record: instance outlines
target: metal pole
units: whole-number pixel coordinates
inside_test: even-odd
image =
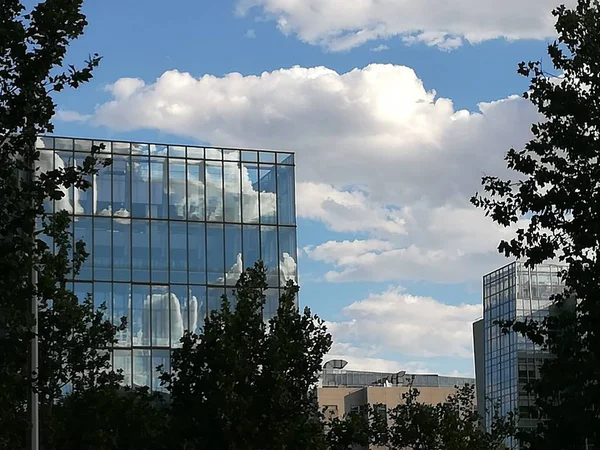
[[[29,303],[29,312],[33,320],[32,330],[32,336],[29,347],[29,373],[32,378],[32,383],[29,389],[27,402],[28,420],[29,425],[28,442],[28,450],[39,450],[39,397],[37,389],[33,380],[37,375],[39,363],[38,320],[38,301],[36,292],[38,281],[38,274],[36,268],[32,266],[31,273],[31,286],[33,291]],[[35,159],[32,163],[32,170],[30,180],[35,182]],[[32,237],[35,240],[35,229],[38,223],[34,223],[34,233]]]
[[[28,450],[39,450],[39,397],[36,386],[32,383],[29,390],[28,403],[29,441]],[[32,327],[32,331],[33,335],[30,341],[29,352],[29,372],[32,377],[36,377],[39,365],[38,340],[38,312],[37,297],[35,293],[31,297],[29,307],[34,323]],[[38,275],[36,269],[32,267],[31,279],[31,283],[34,290],[37,286],[37,279]]]

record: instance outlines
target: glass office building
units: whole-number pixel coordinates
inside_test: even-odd
[[[515,333],[503,334],[499,326],[493,323],[497,320],[505,320],[530,318],[539,319],[549,314],[550,296],[563,291],[564,286],[559,274],[566,266],[547,264],[540,265],[533,269],[528,269],[522,262],[514,262],[483,276],[483,340],[483,358],[476,354],[475,359],[483,360],[483,380],[477,379],[477,390],[482,389],[485,394],[487,411],[485,415],[486,426],[490,427],[493,411],[493,404],[499,404],[502,415],[512,411],[519,414],[519,428],[534,428],[538,422],[531,414],[532,399],[524,389],[527,382],[539,377],[539,368],[548,355],[532,342]],[[516,447],[516,442],[509,442],[512,448]]]
[[[199,331],[208,312],[219,307],[221,295],[231,291],[244,268],[262,258],[268,270],[269,288],[264,313],[265,321],[276,313],[280,289],[289,279],[297,281],[294,157],[292,153],[123,142],[114,142],[41,136],[38,140],[41,170],[82,164],[94,144],[105,144],[101,157],[110,157],[113,163],[93,176],[91,188],[84,192],[74,189],[67,190],[63,199],[45,204],[47,212],[66,210],[71,213],[75,241],[83,239],[90,254],[74,282],[73,290],[81,299],[91,292],[96,304],[107,303],[109,317],[117,324],[124,315],[128,320],[128,329],[119,334],[113,353],[114,366],[123,370],[126,384],[143,385],[159,388],[155,367],[162,364],[168,367],[171,349],[177,347],[184,330]]]

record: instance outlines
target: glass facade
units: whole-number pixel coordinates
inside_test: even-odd
[[[91,178],[92,187],[85,192],[75,189],[66,190],[63,198],[46,204],[47,213],[66,209],[72,216],[74,237],[85,241],[89,256],[73,285],[74,290],[82,299],[90,292],[96,305],[107,303],[109,317],[117,324],[124,315],[128,321],[128,329],[118,335],[118,342],[113,350],[113,366],[123,369],[127,384],[144,385],[159,388],[154,368],[161,363],[168,366],[170,349],[177,347],[184,330],[198,331],[210,310],[218,308],[222,294],[230,293],[244,268],[262,258],[267,267],[270,290],[264,312],[265,321],[276,313],[279,291],[288,280],[297,280],[297,257],[295,200],[294,155],[290,153],[105,141],[40,136],[38,141],[41,171],[82,164],[94,144],[104,143],[103,157],[112,158],[112,164]]]
[[[523,263],[513,262],[483,277],[484,333],[484,386],[487,405],[486,426],[490,427],[494,404],[499,404],[501,413],[506,414],[511,411],[519,413],[519,428],[534,428],[537,423],[531,412],[533,401],[524,390],[527,382],[539,375],[539,369],[547,354],[530,341],[514,333],[502,334],[500,327],[493,323],[497,320],[504,320],[532,318],[541,318],[549,314],[550,296],[563,291],[564,287],[559,274],[565,267],[561,265],[544,264],[532,269],[526,268]],[[516,448],[516,442],[509,442],[512,448]]]
[[[404,371],[396,372],[380,372],[366,371],[346,370],[347,361],[343,360],[330,360],[323,365],[323,370],[320,375],[321,383],[322,387],[348,387],[361,388],[367,386],[407,386],[411,384],[415,387],[453,387],[457,386],[461,387],[467,384],[471,385],[475,385],[475,379],[462,377],[457,377],[443,376],[435,374],[408,374]]]
[[[321,377],[322,386],[336,386],[352,387],[356,388],[368,386],[407,386],[411,385],[414,387],[450,387],[470,385],[475,385],[475,379],[471,378],[443,376],[435,374],[404,374],[400,376],[396,373],[337,370],[332,372],[324,371]]]

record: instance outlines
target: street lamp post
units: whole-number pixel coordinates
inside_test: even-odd
[[[28,404],[29,440],[28,450],[39,450],[39,395],[32,379],[32,383],[29,389]],[[32,329],[33,336],[30,341],[29,352],[29,373],[31,377],[36,376],[39,364],[38,331],[38,313],[37,296],[34,292],[31,296],[29,308],[34,322]],[[37,272],[35,268],[32,268],[31,279],[33,289],[37,288]]]
[[[30,277],[32,292],[28,307],[29,312],[33,320],[32,330],[32,336],[29,344],[28,365],[29,376],[31,377],[31,383],[29,387],[27,402],[28,420],[29,426],[27,444],[28,450],[39,450],[39,394],[34,382],[37,375],[39,364],[38,315],[38,300],[36,291],[38,282],[38,274],[36,268],[32,265]],[[32,163],[32,169],[30,177],[31,182],[35,182],[36,174],[35,159]],[[34,241],[31,245],[35,245],[35,230],[36,224],[34,224],[34,233],[32,237]]]

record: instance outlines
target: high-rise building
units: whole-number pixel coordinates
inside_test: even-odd
[[[566,266],[551,264],[543,264],[529,270],[522,262],[513,262],[488,274],[483,277],[483,318],[473,324],[477,391],[478,395],[478,409],[487,427],[491,424],[494,405],[499,405],[499,412],[504,415],[511,411],[519,414],[518,427],[524,429],[530,429],[537,426],[537,420],[532,414],[533,398],[524,390],[528,382],[539,377],[539,369],[549,354],[527,339],[515,333],[503,334],[499,326],[493,323],[498,320],[522,320],[526,318],[541,319],[549,314],[551,295],[564,291],[564,285],[559,274]],[[511,441],[510,445],[516,448],[516,443]],[[485,398],[485,403],[479,400]]]
[[[123,370],[126,384],[143,385],[159,388],[155,367],[161,364],[168,368],[171,350],[177,347],[184,330],[199,331],[208,312],[219,307],[221,295],[231,292],[243,269],[262,259],[267,267],[269,287],[264,313],[265,321],[276,313],[280,290],[288,280],[297,280],[294,153],[125,142],[95,141],[74,138],[40,137],[38,143],[41,171],[82,164],[94,144],[105,144],[101,157],[110,157],[113,163],[93,176],[91,188],[85,192],[74,189],[65,190],[65,197],[45,205],[46,211],[67,210],[71,215],[75,240],[83,240],[90,255],[73,283],[74,292],[82,299],[92,293],[96,305],[107,303],[109,316],[116,324],[126,315],[129,328],[120,334],[112,353],[114,367]]]

